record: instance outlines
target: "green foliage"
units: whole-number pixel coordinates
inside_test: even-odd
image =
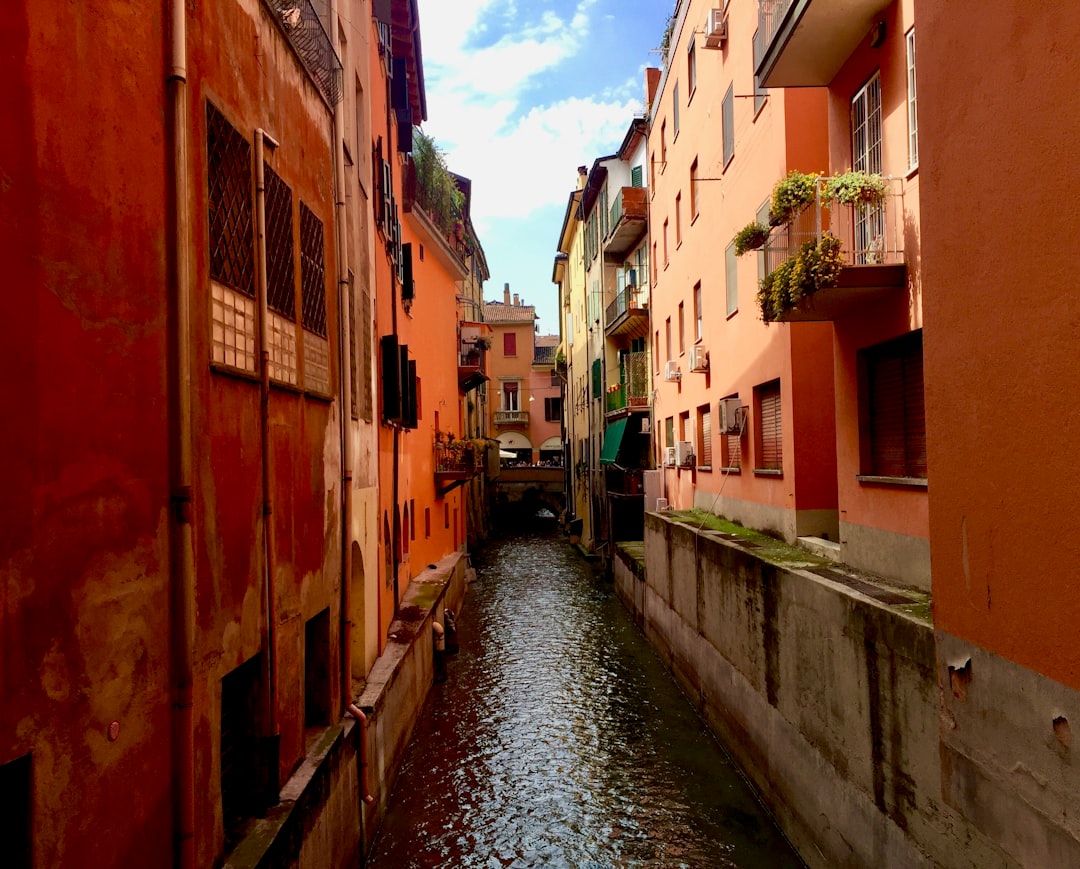
[[[770,234],[770,228],[755,221],[747,225],[736,234],[733,239],[736,255],[741,256],[747,252],[758,249],[764,245]]]
[[[889,191],[888,183],[882,176],[861,171],[849,171],[831,177],[826,181],[823,192],[823,199],[829,202],[835,202],[845,205],[864,205],[875,206],[883,203]]]
[[[448,238],[455,234],[455,226],[459,221],[464,203],[464,196],[449,171],[443,153],[436,145],[433,139],[418,129],[414,129],[412,158],[416,177],[416,200],[432,220]]]
[[[811,295],[818,290],[835,284],[839,276],[843,263],[840,240],[827,234],[817,243],[812,240],[802,244],[795,256],[782,263],[761,281],[757,297],[763,320],[767,323],[781,319],[785,313],[800,303],[804,297]]]
[[[820,175],[816,173],[808,174],[793,170],[774,186],[770,203],[769,220],[772,225],[779,225],[789,223],[805,208],[815,200],[818,179]]]

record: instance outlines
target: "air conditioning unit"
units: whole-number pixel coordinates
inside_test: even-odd
[[[665,364],[664,375],[665,381],[677,381],[681,380],[681,373],[679,369],[677,360],[667,360]]]
[[[737,434],[741,432],[744,412],[737,397],[723,399],[719,401],[720,433],[725,434]]]
[[[670,446],[666,447],[665,454],[664,465],[667,467],[674,467],[676,463],[676,447]]]
[[[707,348],[704,345],[698,344],[690,347],[690,370],[693,372],[704,372],[708,370],[709,365]]]
[[[651,419],[647,417],[643,417],[641,421],[640,434],[651,434]]]
[[[724,8],[711,9],[708,13],[705,34],[705,45],[712,48],[721,47],[727,40],[727,30],[726,3]]]
[[[675,466],[682,468],[691,467],[694,458],[692,442],[687,441],[677,441],[674,448],[675,456]]]
[[[656,511],[665,511],[669,509],[669,504],[668,499],[664,498],[656,498]]]

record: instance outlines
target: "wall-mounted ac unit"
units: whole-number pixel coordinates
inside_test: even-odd
[[[690,370],[693,372],[704,372],[708,370],[709,365],[708,352],[706,346],[699,344],[690,346]]]
[[[651,434],[651,419],[647,417],[642,417],[640,427],[640,434]]]
[[[694,458],[692,442],[686,441],[677,441],[674,448],[675,454],[675,462],[676,466],[682,468],[691,467]]]
[[[681,378],[681,373],[679,369],[677,360],[667,360],[665,364],[664,375],[665,381],[679,381]]]
[[[741,406],[737,397],[732,397],[719,400],[720,432],[724,434],[738,434],[742,431],[744,410]]]
[[[726,42],[727,32],[726,3],[724,8],[717,8],[709,10],[705,30],[705,46],[713,48],[720,47]]]
[[[676,463],[676,449],[673,445],[665,448],[664,466],[669,467],[673,467]]]

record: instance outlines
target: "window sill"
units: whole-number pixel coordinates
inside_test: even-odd
[[[332,395],[309,389],[304,389],[303,393],[305,397],[329,404],[334,400]]]
[[[919,170],[919,166],[917,163],[914,167],[910,168],[904,177],[905,181],[909,181],[917,175]]]
[[[926,478],[912,477],[878,476],[880,475],[860,475],[856,475],[856,480],[862,484],[871,485],[896,486],[923,489],[928,489],[928,482]]]
[[[728,475],[741,475],[741,467],[721,467],[720,470],[723,474]]]
[[[303,390],[296,384],[285,381],[281,381],[276,379],[270,379],[270,386],[274,389],[295,394],[302,394]]]
[[[764,109],[768,103],[768,97],[766,96],[763,100],[761,105],[755,110],[753,117],[752,122],[756,122],[761,113]]]
[[[700,215],[700,212],[693,214],[690,222],[690,226],[694,226]]]
[[[210,366],[211,370],[215,373],[233,377],[255,383],[260,383],[260,376],[254,372],[248,370],[235,367],[221,362],[211,361]]]
[[[726,314],[726,319],[729,320],[739,313],[739,309],[737,308],[732,311]]]
[[[711,465],[696,465],[696,470],[700,472],[709,472],[711,473],[713,469]]]
[[[782,477],[784,472],[780,469],[776,469],[754,468],[752,472],[755,476]]]

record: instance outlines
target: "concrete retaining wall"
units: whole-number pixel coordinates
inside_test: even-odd
[[[1005,867],[1019,864],[943,801],[939,727],[941,706],[936,673],[934,635],[930,625],[795,566],[771,563],[740,545],[651,513],[646,516],[645,574],[622,559],[615,560],[616,589],[702,715],[736,757],[806,861],[813,867]]]

